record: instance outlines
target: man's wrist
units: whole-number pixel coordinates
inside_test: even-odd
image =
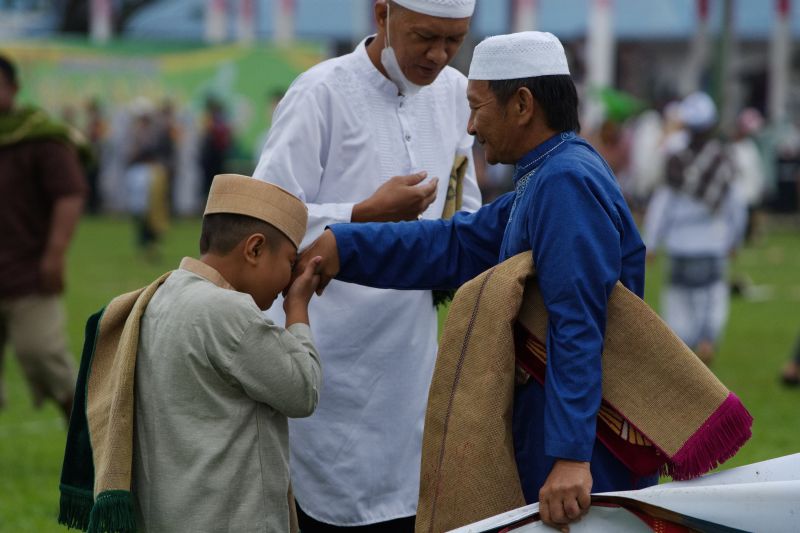
[[[353,205],[350,220],[352,222],[370,222],[374,217],[374,212],[368,199]]]
[[[573,460],[575,459],[556,458],[555,463],[559,463],[563,464],[567,466],[571,466],[582,467],[588,469],[590,468],[590,461]]]
[[[591,460],[593,454],[595,441],[575,442],[561,441],[545,438],[545,454],[555,460],[561,459],[582,462],[586,462]]]
[[[52,259],[60,259],[64,258],[66,254],[67,247],[66,245],[48,244],[43,252],[43,256]]]

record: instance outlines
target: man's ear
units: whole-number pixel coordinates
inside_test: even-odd
[[[376,29],[381,30],[385,33],[386,26],[388,13],[388,6],[387,4],[388,0],[384,0],[375,3],[374,7],[374,11],[376,24]]]
[[[256,233],[246,239],[243,251],[245,260],[250,264],[254,265],[258,263],[259,257],[265,253],[267,244],[265,236],[260,233]]]
[[[519,125],[523,126],[529,124],[533,119],[536,111],[537,103],[529,88],[525,87],[520,87],[517,91],[513,98],[514,104],[514,111],[517,117]]]

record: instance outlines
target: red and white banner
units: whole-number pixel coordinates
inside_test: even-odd
[[[112,32],[112,11],[111,0],[91,0],[90,5],[90,35],[93,42],[102,44],[106,42],[111,38]]]
[[[274,40],[280,44],[286,44],[291,43],[294,39],[295,31],[294,24],[295,0],[275,0],[275,11]]]
[[[250,43],[254,41],[256,36],[256,0],[239,0],[237,22],[237,37],[240,42],[246,43]]]
[[[512,4],[511,27],[512,32],[530,31],[538,29],[537,28],[538,0],[514,0]]]
[[[613,86],[614,80],[615,54],[615,40],[613,26],[613,9],[612,0],[591,0],[587,25],[586,59],[588,89],[595,90]],[[604,108],[596,99],[587,99],[583,120],[590,132],[599,126],[603,118]]]
[[[227,15],[227,4],[226,0],[206,0],[205,27],[205,40],[209,43],[219,43],[223,41],[227,38],[227,28],[228,24]]]
[[[680,94],[684,96],[696,91],[700,88],[700,82],[703,72],[706,67],[709,55],[709,0],[697,0],[696,23],[695,31],[690,46],[689,53],[686,59],[686,65],[680,78],[678,87]]]
[[[768,109],[768,114],[771,122],[778,122],[786,119],[789,82],[789,74],[791,50],[790,0],[775,0],[775,24],[770,45],[770,51]]]

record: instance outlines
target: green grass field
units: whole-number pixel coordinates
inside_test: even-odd
[[[771,231],[763,241],[742,251],[735,264],[734,271],[748,274],[761,289],[759,300],[734,299],[724,343],[713,368],[721,379],[740,396],[755,418],[754,437],[725,468],[767,459],[800,451],[800,390],[787,390],[777,383],[778,370],[788,356],[800,327],[800,228],[786,225]],[[65,428],[55,408],[49,405],[38,412],[32,408],[28,392],[12,353],[7,350],[5,358],[5,377],[8,405],[0,415],[0,532],[35,532],[64,531],[55,521],[58,502],[58,483],[65,437]],[[87,218],[81,225],[70,253],[66,302],[69,315],[69,333],[73,353],[80,354],[84,320],[115,295],[140,287],[167,270],[175,268],[182,256],[196,254],[199,220],[177,221],[164,239],[162,263],[155,265],[146,262],[134,252],[132,228],[127,220],[108,218]],[[661,275],[660,264],[656,263],[648,272],[647,301],[657,309]]]

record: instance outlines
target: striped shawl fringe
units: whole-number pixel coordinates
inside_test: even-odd
[[[137,530],[131,485],[133,449],[133,416],[134,378],[140,319],[153,294],[170,274],[166,273],[147,287],[115,298],[105,308],[88,318],[72,413],[69,425],[60,485],[61,496],[58,522],[68,527],[96,533],[133,533]]]
[[[530,251],[511,258],[464,284],[455,295],[444,329],[430,390],[424,430],[416,531],[428,533],[450,530],[525,505],[514,453],[511,423],[516,381],[532,378],[543,384],[546,366],[547,313],[538,287]],[[726,388],[645,302],[618,283],[609,297],[602,360],[602,403],[597,418],[597,438],[636,475],[667,474],[680,481],[702,475],[733,456],[751,435],[752,417],[734,394]]]
[[[732,391],[720,406],[686,442],[676,454],[668,459],[660,469],[660,474],[678,480],[689,480],[711,471],[735,455],[751,436],[752,417]]]

